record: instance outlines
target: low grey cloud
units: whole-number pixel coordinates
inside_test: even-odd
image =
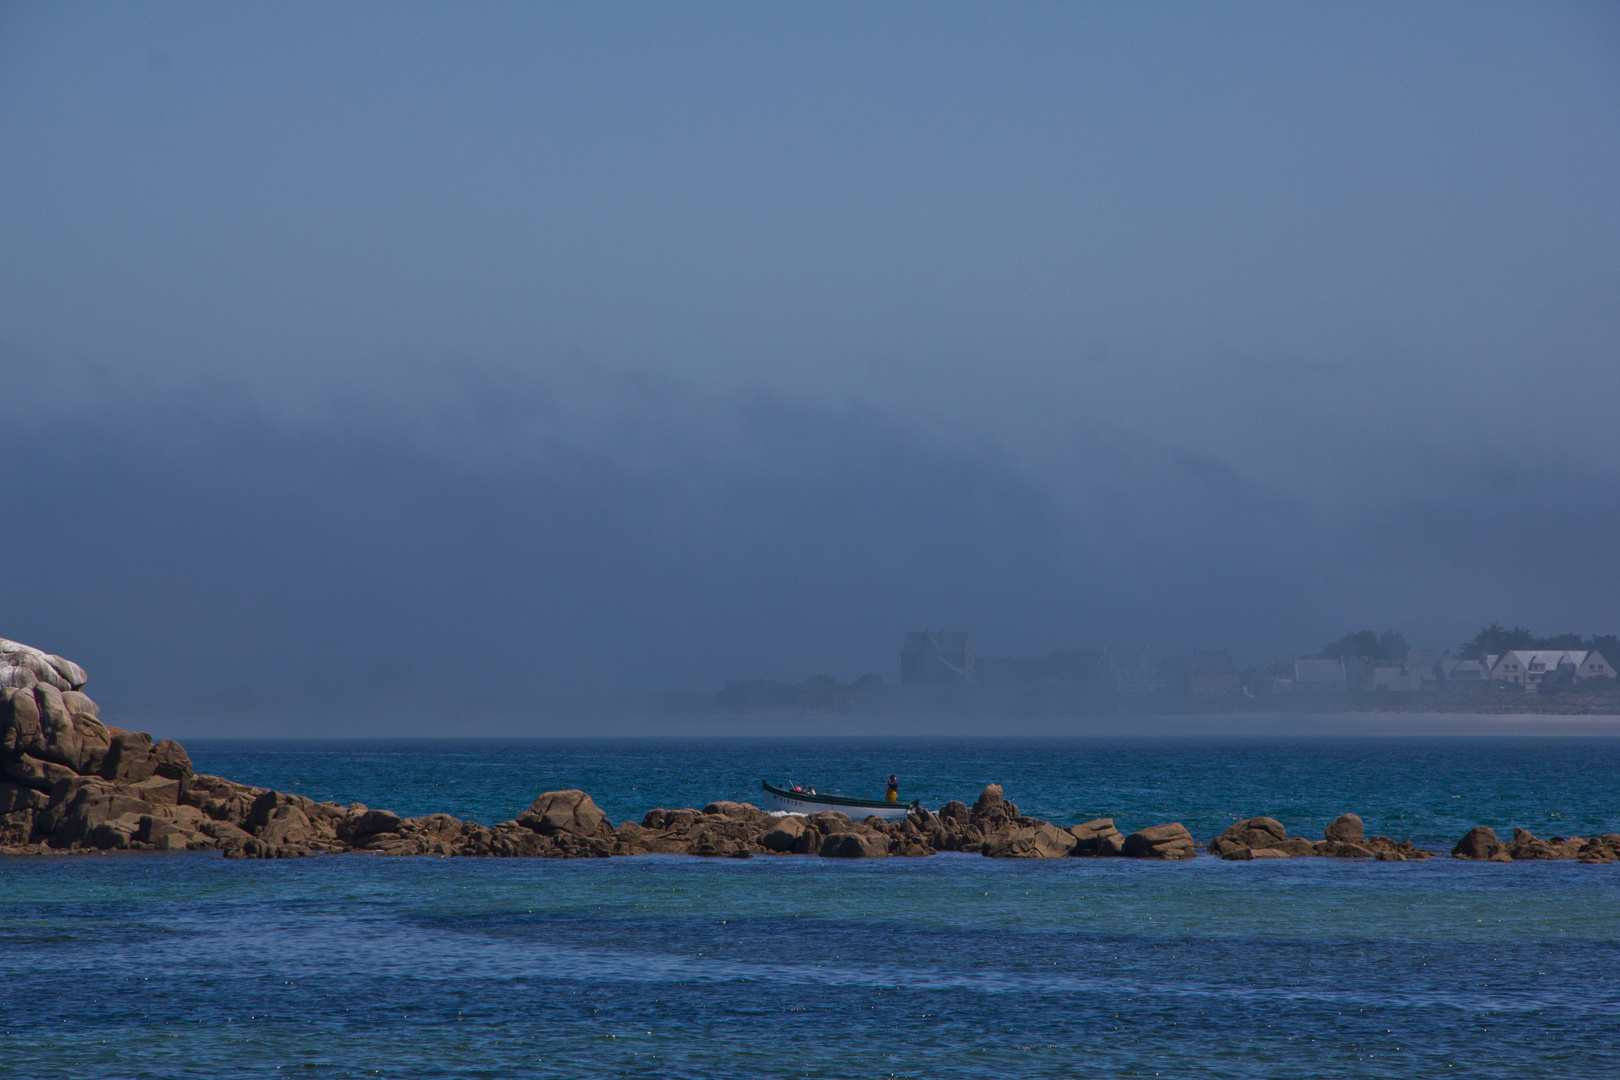
[[[728,678],[879,672],[893,680],[900,633],[928,624],[972,628],[982,652],[1017,653],[1135,641],[1169,649],[1224,645],[1249,661],[1311,648],[1355,625],[1403,628],[1412,639],[1450,645],[1488,617],[1597,630],[1618,581],[1601,545],[1580,542],[1620,528],[1620,485],[1613,473],[1548,468],[1547,481],[1504,493],[1485,481],[1406,496],[1347,520],[1334,509],[1341,485],[1290,493],[1246,479],[1225,462],[1143,442],[1078,436],[1062,466],[1039,472],[985,440],[951,441],[869,408],[833,408],[761,393],[726,398],[628,389],[576,407],[640,433],[625,454],[544,433],[572,400],[554,387],[492,385],[465,375],[460,398],[444,390],[438,430],[421,430],[335,407],[325,418],[292,422],[221,400],[9,416],[0,443],[13,483],[8,544],[5,608],[12,634],[82,660],[109,699],[145,711],[386,713],[416,725],[428,713],[477,728],[481,712],[585,694],[712,689]],[[1569,551],[1569,558],[1525,566],[1511,552]]]

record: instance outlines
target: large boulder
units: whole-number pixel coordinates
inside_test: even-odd
[[[998,809],[1002,807],[1005,801],[1002,785],[992,783],[983,788],[971,812],[971,816],[976,817],[992,814]]]
[[[0,685],[15,687],[31,687],[42,683],[63,691],[80,688],[84,682],[75,683],[63,674],[51,660],[56,659],[78,675],[84,674],[76,666],[58,657],[54,658],[33,647],[0,638]]]
[[[67,711],[77,719],[83,717],[99,721],[100,713],[99,706],[83,692],[76,690],[70,690],[62,693],[62,699]]]
[[[767,850],[785,853],[793,852],[806,829],[805,821],[797,816],[787,815],[777,819],[770,829],[759,838],[760,845]]]
[[[1565,838],[1556,836],[1546,840],[1534,836],[1530,831],[1515,826],[1513,838],[1505,847],[1505,852],[1515,860],[1556,860],[1577,858],[1582,854],[1587,841],[1580,837]]]
[[[1067,830],[1077,841],[1071,852],[1072,856],[1118,856],[1123,854],[1123,836],[1116,827],[1112,818],[1099,818],[1071,827]]]
[[[644,828],[657,831],[676,831],[690,828],[701,816],[699,811],[689,808],[670,809],[658,808],[647,812],[641,823]]]
[[[820,855],[824,857],[845,858],[875,858],[889,856],[889,840],[880,834],[851,831],[837,833],[827,836],[820,849]]]
[[[125,732],[114,736],[103,760],[99,772],[102,777],[117,782],[129,783],[147,779],[156,774],[156,764],[153,753],[153,744],[149,734],[142,732]]]
[[[31,685],[27,687],[5,686],[0,688],[0,755],[11,755],[31,752],[41,744],[42,736],[40,725],[41,715],[37,699]]]
[[[101,779],[77,777],[61,781],[53,789],[48,807],[37,822],[37,830],[49,837],[52,847],[69,847],[81,843],[97,847],[127,847],[138,825],[138,816],[157,812],[152,805],[129,794],[118,786]],[[92,840],[91,835],[99,826],[112,823]],[[118,841],[114,833],[122,834],[126,840]]]
[[[750,803],[731,801],[716,801],[705,806],[703,811],[705,815],[717,816],[763,822],[770,818],[769,813]]]
[[[1126,837],[1123,844],[1123,854],[1128,857],[1165,859],[1170,860],[1192,858],[1196,853],[1196,842],[1183,824],[1176,822],[1140,830]]]
[[[180,780],[190,777],[194,771],[189,755],[178,742],[166,738],[157,742],[152,751],[152,763],[155,775]]]
[[[138,845],[160,851],[181,850],[213,846],[209,838],[187,825],[172,819],[150,815],[144,815],[138,818],[133,840]]]
[[[127,785],[120,785],[120,790],[154,806],[165,807],[173,807],[179,805],[181,785],[179,781],[159,776],[153,776],[143,781]]]
[[[69,684],[69,689],[76,691],[81,690],[88,680],[86,672],[77,664],[58,655],[50,654],[45,658],[52,666]]]
[[[1582,844],[1577,854],[1578,861],[1588,864],[1600,864],[1614,862],[1620,859],[1620,834],[1611,833],[1589,839]]]
[[[1253,858],[1279,858],[1311,855],[1316,853],[1314,845],[1304,838],[1288,836],[1285,827],[1274,818],[1263,816],[1240,820],[1229,827],[1207,845],[1209,852],[1229,860],[1245,860]]]
[[[1464,835],[1453,848],[1451,854],[1455,858],[1482,860],[1489,860],[1504,854],[1503,846],[1492,828],[1485,826],[1477,826]]]
[[[1062,858],[1070,855],[1078,842],[1072,834],[1046,822],[1038,822],[1032,826],[1011,828],[985,840],[980,853],[986,857],[1042,859]]]
[[[549,836],[564,834],[582,837],[594,836],[603,831],[611,835],[611,828],[606,828],[606,818],[587,793],[577,789],[543,792],[517,820],[520,825],[542,835]]]
[[[75,772],[66,766],[53,762],[45,761],[28,754],[17,754],[0,757],[0,774],[13,781],[44,791],[51,791],[58,782],[78,776]]]
[[[400,832],[403,820],[399,815],[385,809],[371,809],[358,805],[336,824],[336,836],[354,846],[363,846],[380,834],[396,834]],[[247,824],[252,827],[250,816]],[[268,823],[268,814],[264,819]]]
[[[1365,838],[1363,820],[1355,813],[1345,813],[1328,825],[1325,831],[1325,838],[1330,841],[1351,844],[1358,844]]]
[[[260,839],[270,845],[307,845],[318,837],[317,831],[307,816],[298,806],[286,802],[270,811],[265,823],[256,831]]]

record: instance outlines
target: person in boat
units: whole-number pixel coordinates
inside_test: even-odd
[[[898,803],[898,781],[896,775],[892,774],[888,777],[885,801],[889,803]]]

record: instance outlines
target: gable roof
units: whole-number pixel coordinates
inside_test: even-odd
[[[969,631],[933,631],[925,630],[919,632],[915,631],[906,633],[901,653],[918,653],[926,651],[933,651],[943,653],[962,653],[968,649],[970,642]]]
[[[1555,671],[1563,664],[1568,664],[1578,667],[1584,662],[1588,654],[1586,650],[1511,650],[1502,654],[1493,669],[1505,667],[1510,658],[1524,671],[1530,671],[1535,664],[1544,665],[1540,670]]]

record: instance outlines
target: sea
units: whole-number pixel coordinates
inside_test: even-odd
[[[0,859],[0,1078],[808,1077],[1620,1078],[1620,864],[1338,861],[995,860],[968,854],[882,859],[644,857],[567,861],[325,856],[277,861],[223,860],[215,852]],[[1065,825],[1106,815],[1124,831],[1179,820],[1203,842],[1240,817],[1267,814],[1313,839],[1341,812],[1359,813],[1368,829],[1442,853],[1476,823],[1558,837],[1620,831],[1620,740],[1610,738],[1158,739],[674,739],[187,741],[198,770],[326,800],[497,822],[516,817],[541,790],[581,787],[618,823],[654,809],[753,798],[764,779],[871,797],[896,773],[904,796],[934,808],[998,782],[1024,812]]]

